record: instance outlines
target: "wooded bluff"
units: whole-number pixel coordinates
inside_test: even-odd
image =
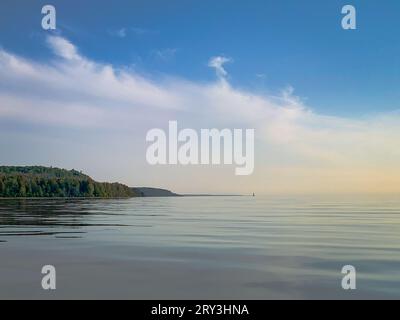
[[[118,183],[113,183],[97,182],[90,177],[76,170],[68,170],[50,167],[36,166],[0,166],[0,197],[91,197],[111,198],[124,197],[133,197],[137,196],[134,190],[125,185]]]

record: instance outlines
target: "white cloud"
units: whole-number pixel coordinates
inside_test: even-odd
[[[221,79],[225,78],[227,75],[227,71],[223,68],[224,64],[231,62],[233,61],[231,60],[233,59],[222,56],[215,56],[210,59],[208,65],[210,67],[215,68],[217,76]]]
[[[144,142],[145,133],[153,127],[166,126],[168,120],[177,120],[182,127],[201,128],[219,127],[242,128],[256,128],[256,175],[253,179],[261,179],[258,184],[254,181],[248,183],[262,189],[267,177],[261,174],[276,166],[275,172],[301,172],[301,177],[306,177],[306,170],[311,176],[317,168],[322,180],[322,172],[350,171],[354,168],[364,173],[382,166],[393,175],[399,174],[400,149],[396,147],[400,138],[399,113],[383,114],[354,119],[321,115],[306,106],[300,98],[295,96],[292,88],[286,88],[276,96],[256,94],[234,88],[225,80],[227,73],[223,65],[232,60],[224,57],[213,57],[208,64],[217,71],[218,82],[198,83],[171,77],[153,80],[128,69],[118,69],[110,65],[98,63],[82,56],[74,45],[65,38],[50,36],[47,43],[56,55],[55,59],[46,63],[31,61],[0,49],[0,121],[7,121],[51,127],[79,130],[92,128],[98,131],[111,130],[121,132],[117,140],[123,145],[122,149],[136,158],[134,140]],[[98,158],[99,163],[106,160],[106,156]],[[288,177],[287,186],[292,183]]]
[[[55,36],[51,36],[47,38],[48,43],[53,50],[55,54],[67,60],[81,60],[81,58],[77,51],[76,47],[70,42],[67,40],[61,37]]]

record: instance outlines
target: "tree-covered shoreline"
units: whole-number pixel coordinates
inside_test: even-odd
[[[97,182],[90,177],[82,173],[75,170],[68,170],[50,167],[36,166],[0,166],[0,198],[101,198],[111,198],[134,197],[138,195],[128,186],[118,183]]]

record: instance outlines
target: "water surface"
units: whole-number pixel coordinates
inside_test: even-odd
[[[0,298],[79,298],[170,299],[304,299],[400,298],[400,197],[389,196],[303,197],[228,197],[199,197],[72,200],[0,200]],[[57,290],[44,292],[41,287],[41,267],[48,264],[55,265],[57,272]],[[342,267],[349,264],[357,269],[357,290],[346,291],[341,288]]]

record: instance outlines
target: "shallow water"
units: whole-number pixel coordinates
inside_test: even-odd
[[[208,197],[140,198],[112,200],[0,200],[0,298],[105,298],[150,299],[290,299],[316,298],[321,299],[400,298],[400,196],[344,196],[338,197]],[[41,267],[49,264],[55,266],[57,271],[57,290],[45,292],[41,287]],[[357,290],[344,291],[341,286],[342,266],[352,264],[357,270]]]

